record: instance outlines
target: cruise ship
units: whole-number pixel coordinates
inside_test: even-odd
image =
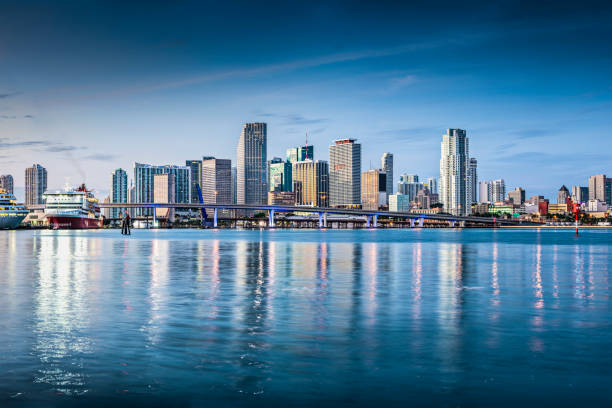
[[[102,225],[102,220],[100,212],[99,203],[90,190],[87,190],[86,186],[83,184],[76,189],[71,189],[67,188],[63,191],[51,192],[46,192],[43,196],[45,203],[45,215],[51,229],[85,229],[100,228]]]
[[[16,197],[12,194],[9,193],[4,190],[0,189],[0,229],[13,229],[17,228],[24,218],[29,214],[24,205],[16,203]]]

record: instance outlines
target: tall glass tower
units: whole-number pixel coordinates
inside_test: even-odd
[[[442,136],[440,168],[439,193],[439,199],[443,206],[444,211],[453,215],[464,216],[469,214],[472,202],[468,203],[467,184],[468,175],[469,141],[466,135],[466,131],[461,129],[447,129],[447,132]]]
[[[389,196],[393,194],[393,177],[394,179],[393,170],[393,154],[388,152],[384,152],[381,158],[381,168],[386,174],[386,184],[387,202]]]
[[[114,171],[111,175],[111,186],[110,203],[128,203],[128,193],[127,172],[120,168]],[[120,213],[126,209],[111,208],[110,215],[111,218],[120,218]]]
[[[354,139],[342,139],[336,141],[329,149],[330,156],[329,173],[330,206],[335,207],[349,207],[361,204],[361,145],[356,143]]]
[[[246,123],[243,127],[237,148],[237,164],[236,168],[237,174],[237,204],[266,205],[268,188],[267,179],[267,127],[266,123]]]

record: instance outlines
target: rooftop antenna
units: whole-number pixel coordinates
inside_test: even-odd
[[[306,131],[306,141],[305,146],[308,146],[308,131]]]

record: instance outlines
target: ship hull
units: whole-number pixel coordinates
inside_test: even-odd
[[[23,216],[18,216],[0,217],[0,229],[4,230],[9,229],[16,229],[23,220],[24,218],[25,220],[25,215]]]
[[[102,224],[101,220],[95,218],[79,217],[50,216],[47,216],[50,228],[55,229],[94,229],[101,228]]]

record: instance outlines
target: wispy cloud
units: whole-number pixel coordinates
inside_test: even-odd
[[[8,92],[6,93],[0,93],[0,99],[4,99],[19,95],[22,93],[20,92]]]
[[[293,113],[289,114],[280,114],[265,112],[256,113],[257,116],[265,118],[271,118],[278,119],[285,125],[304,125],[324,123],[329,120],[326,118],[309,118],[302,115]]]
[[[66,145],[59,143],[57,143],[41,140],[12,141],[7,138],[0,138],[0,149],[25,148],[30,148],[34,150],[47,152],[52,153],[56,153],[69,152],[77,150],[83,150],[87,147],[79,146]]]
[[[99,153],[101,154],[93,154],[85,156],[84,158],[90,160],[102,161],[106,161],[113,160],[119,157],[119,155],[111,154],[105,154]]]
[[[14,115],[0,115],[0,119],[15,119],[18,118]]]

